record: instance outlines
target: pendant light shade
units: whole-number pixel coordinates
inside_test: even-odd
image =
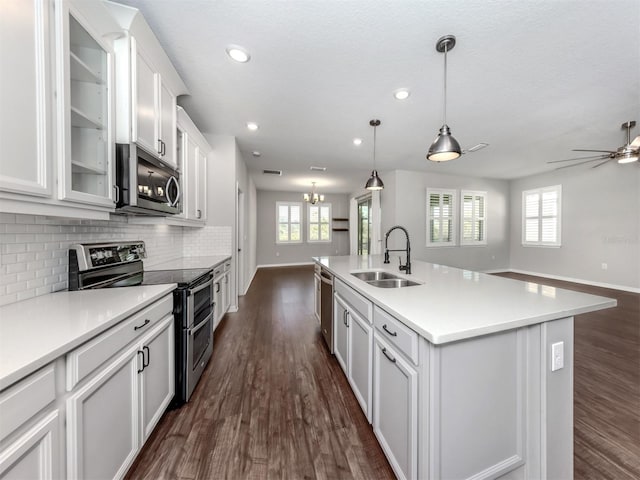
[[[443,113],[443,124],[437,137],[431,145],[427,154],[426,158],[431,161],[439,162],[452,160],[458,158],[462,153],[460,145],[452,135],[446,121],[447,95],[447,52],[454,48],[457,39],[452,35],[448,35],[440,38],[436,44],[436,50],[441,53],[444,53],[444,90]]]
[[[369,123],[374,129],[373,156],[373,169],[370,177],[365,185],[365,189],[373,191],[378,190],[384,189],[384,183],[378,175],[376,167],[376,128],[381,124],[380,120],[376,119],[372,119]]]

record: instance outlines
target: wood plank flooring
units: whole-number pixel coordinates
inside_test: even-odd
[[[574,345],[575,356],[574,369],[574,476],[576,480],[588,479],[635,480],[640,479],[640,294],[512,273],[500,274],[502,276],[618,299],[618,307],[575,316]]]
[[[179,410],[167,412],[127,475],[131,479],[389,479],[395,477],[337,362],[326,349],[313,313],[313,267],[259,269],[247,295],[241,298],[238,313],[228,314],[215,332],[213,356],[190,402]]]
[[[325,479],[390,479],[394,476],[338,364],[324,346],[313,313],[313,279],[311,267],[259,269],[247,295],[241,299],[239,312],[227,315],[216,332],[214,355],[189,404],[165,415],[127,475],[128,479]],[[640,478],[640,295],[613,290],[510,273],[503,276],[616,298],[619,307],[575,317],[574,466],[576,480],[591,479],[631,480]]]

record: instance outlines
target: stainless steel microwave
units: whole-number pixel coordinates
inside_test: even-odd
[[[135,144],[116,144],[116,206],[120,212],[132,214],[164,216],[181,213],[181,193],[179,172],[171,167],[163,163]]]

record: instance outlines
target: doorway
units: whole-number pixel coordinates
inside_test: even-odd
[[[371,218],[372,200],[371,195],[358,199],[357,213],[358,217],[358,226],[357,249],[358,255],[369,254],[371,250]]]

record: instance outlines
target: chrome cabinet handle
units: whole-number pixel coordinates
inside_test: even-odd
[[[348,329],[349,327],[349,311],[345,311],[345,324]]]
[[[143,355],[143,371],[148,365],[149,367],[150,359],[150,350],[148,346],[144,346],[143,349],[143,353],[146,349],[146,357],[147,359],[145,364],[144,357],[144,352]]]
[[[382,352],[387,358],[389,360],[393,363],[396,363],[396,359],[394,357],[387,353],[387,349],[386,348],[382,348]]]
[[[142,350],[138,350],[137,353],[138,357],[141,353],[142,355],[142,368],[138,368],[137,372],[138,374],[142,372],[144,372],[143,371],[145,367],[144,357],[144,353]]]
[[[113,188],[115,192],[115,202],[117,205],[120,201],[120,189],[118,185],[113,185]]]
[[[145,319],[144,323],[141,325],[136,326],[135,325],[134,330],[138,330],[143,328],[151,322],[149,319]]]
[[[160,139],[157,140],[158,144],[157,153],[162,156],[162,140]]]
[[[161,140],[162,147],[162,151],[161,155],[164,156],[165,156],[166,152],[166,146],[165,142]]]
[[[197,218],[200,219],[201,217],[201,210],[199,209],[197,209]]]
[[[392,336],[397,336],[397,332],[392,332],[388,329],[386,324],[384,324],[383,327],[382,327],[385,332]]]
[[[216,293],[219,293],[220,291],[220,282],[216,282]]]
[[[167,181],[165,188],[165,197],[168,202],[170,206],[175,207],[180,199],[181,192],[179,183],[175,176],[171,176]],[[169,192],[171,183],[174,183],[176,187],[176,195],[175,199],[172,199]]]

